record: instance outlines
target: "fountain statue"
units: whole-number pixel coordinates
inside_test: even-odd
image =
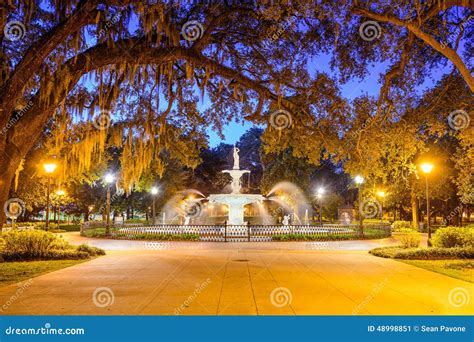
[[[238,170],[240,169],[239,162],[239,154],[237,154],[241,151],[234,145],[233,154],[234,161],[233,170]]]
[[[250,173],[250,170],[240,170],[240,161],[239,154],[240,150],[234,145],[233,152],[233,157],[234,161],[232,170],[223,170],[222,173],[227,173],[232,177],[231,186],[231,194],[211,194],[208,198],[211,203],[216,203],[228,205],[228,219],[227,221],[229,225],[240,225],[245,224],[244,219],[244,206],[248,204],[260,201],[264,199],[263,195],[253,194],[241,194],[241,178],[243,174]]]

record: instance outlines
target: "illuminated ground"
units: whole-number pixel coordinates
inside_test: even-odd
[[[2,314],[111,314],[253,315],[284,314],[290,315],[331,314],[465,314],[474,312],[473,302],[459,301],[459,294],[472,297],[472,284],[399,262],[370,256],[366,250],[379,245],[394,244],[392,239],[358,242],[300,243],[156,243],[95,240],[89,239],[89,243],[107,248],[107,255],[91,261],[38,277],[18,295],[19,283],[0,288],[0,304],[9,302]],[[84,239],[73,233],[66,238],[76,244]],[[94,304],[93,292],[97,290]],[[10,300],[16,292],[17,298]]]

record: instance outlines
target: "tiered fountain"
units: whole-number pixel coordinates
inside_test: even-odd
[[[253,203],[266,199],[262,195],[256,194],[244,194],[240,193],[241,189],[241,178],[243,174],[251,172],[248,170],[240,170],[239,161],[239,149],[234,146],[233,154],[234,162],[232,170],[224,170],[223,173],[229,173],[232,178],[231,186],[232,192],[229,194],[211,194],[208,198],[211,203],[216,203],[223,204],[228,206],[228,216],[227,225],[241,225],[245,224],[244,219],[244,206]]]

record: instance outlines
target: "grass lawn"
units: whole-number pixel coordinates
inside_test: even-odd
[[[407,260],[395,259],[395,260],[409,264],[418,267],[455,278],[470,282],[474,282],[474,260],[465,260],[461,259],[451,260]]]
[[[92,259],[84,259],[80,260],[59,260],[37,261],[9,262],[0,263],[0,286],[11,284],[57,270],[91,260]]]

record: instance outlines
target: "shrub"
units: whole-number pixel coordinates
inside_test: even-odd
[[[401,243],[404,248],[418,247],[421,241],[421,234],[417,232],[412,229],[406,228],[400,228],[399,231],[400,235],[397,235],[397,238]]]
[[[425,260],[433,260],[456,259],[470,259],[474,258],[474,248],[425,248],[404,248],[397,246],[399,247],[383,247],[370,250],[369,253],[375,256],[387,258],[402,259]]]
[[[114,233],[113,237],[119,239],[132,239],[139,240],[172,241],[196,241],[200,240],[200,236],[198,234],[190,233],[175,234],[171,233],[144,233],[130,234],[118,232]]]
[[[79,251],[76,249],[69,249],[67,250],[52,250],[47,253],[46,254],[43,259],[50,260],[63,260],[67,259],[71,260],[82,259],[86,259],[90,257],[89,253]]]
[[[83,231],[82,235],[86,237],[96,238],[97,237],[104,237],[105,235],[105,228],[97,228],[93,229],[87,229]]]
[[[470,228],[456,227],[451,226],[444,228],[439,228],[433,236],[432,241],[435,247],[449,248],[458,247],[474,247],[474,228]]]
[[[36,260],[81,259],[103,254],[103,251],[94,247],[90,250],[73,246],[61,238],[49,232],[38,230],[32,230],[18,231],[14,230],[6,233],[2,235],[4,242],[3,248],[0,251],[3,259],[7,261],[20,260]]]
[[[393,232],[399,232],[400,230],[407,229],[413,229],[411,225],[411,222],[407,221],[394,221],[391,226]]]
[[[105,251],[99,248],[87,245],[88,244],[81,244],[81,245],[77,247],[77,251],[82,252],[84,252],[91,256],[105,255]]]
[[[125,223],[149,223],[146,219],[142,218],[133,218],[131,219],[127,219],[126,218]]]
[[[74,231],[80,231],[80,224],[60,224],[59,227],[59,229],[69,232]]]

